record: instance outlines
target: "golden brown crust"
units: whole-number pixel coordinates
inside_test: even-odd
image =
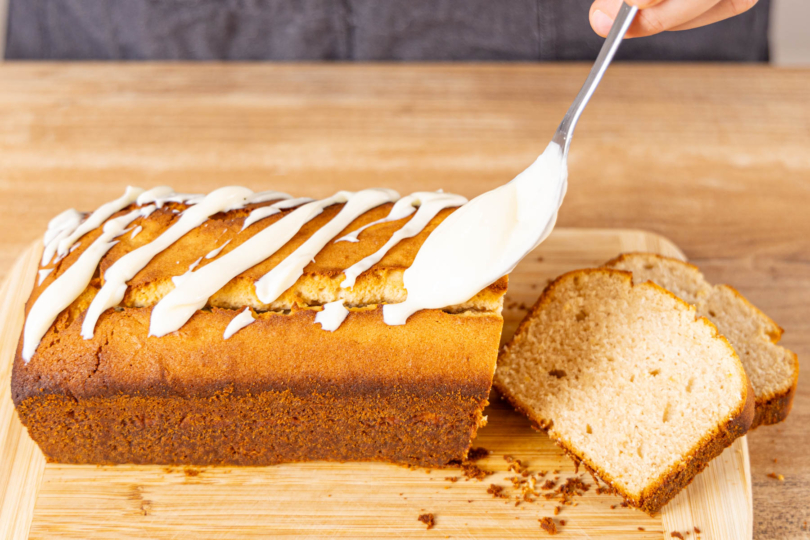
[[[140,464],[245,465],[255,466],[297,461],[321,460],[340,461],[384,461],[434,467],[463,459],[482,420],[481,412],[487,401],[451,392],[417,398],[407,393],[341,395],[314,392],[306,395],[296,395],[289,391],[234,396],[226,390],[207,398],[116,396],[75,400],[65,394],[29,398],[16,408],[21,419],[50,462],[89,464],[135,463]]]
[[[64,392],[77,398],[108,397],[118,393],[161,396],[209,397],[227,387],[237,394],[300,388],[308,391],[321,386],[332,391],[377,392],[399,385],[411,393],[431,393],[442,386],[477,395],[489,389],[503,320],[499,315],[474,313],[449,314],[439,310],[423,310],[413,315],[405,325],[389,326],[382,320],[382,306],[353,310],[336,332],[326,332],[314,320],[317,309],[297,309],[287,315],[271,312],[258,314],[256,321],[225,340],[222,333],[237,311],[216,309],[196,313],[180,330],[159,338],[147,336],[150,311],[147,307],[110,310],[100,317],[94,338],[85,341],[80,334],[83,315],[71,319],[64,313],[44,337],[37,354],[26,364],[18,353],[13,370],[13,397],[16,404],[31,396]]]
[[[787,391],[764,398],[757,398],[756,403],[756,411],[753,423],[751,429],[764,425],[772,425],[784,421],[791,411],[798,383],[799,369],[799,361],[795,352],[788,351],[793,361],[794,367],[794,375],[792,383]]]
[[[708,464],[736,439],[744,435],[750,428],[754,420],[755,403],[753,390],[738,359],[739,372],[747,384],[745,396],[740,405],[714,432],[706,435],[686,455],[683,461],[673,466],[645,489],[640,497],[635,497],[613,482],[613,478],[600,467],[562,438],[552,436],[556,443],[577,461],[581,462],[604,481],[610,484],[630,505],[639,508],[652,515],[692,481]],[[555,288],[563,281],[573,276],[600,273],[619,275],[632,286],[653,287],[666,294],[694,312],[693,307],[665,289],[651,282],[632,285],[632,272],[607,268],[575,270],[559,276],[546,287],[534,305],[521,322],[513,338],[501,351],[499,358],[507,354],[525,338],[530,322],[550,301]],[[496,374],[493,386],[519,411],[528,417],[534,426],[547,432],[553,427],[553,422],[538,416],[505,385],[501,382]],[[726,338],[719,333],[712,322],[701,317],[696,319],[712,329],[714,337],[721,339],[734,357],[739,358]]]
[[[26,365],[18,355],[13,366],[12,395],[22,421],[50,460],[74,463],[177,463],[258,465],[307,459],[360,460],[373,459],[436,466],[463,457],[481,423],[494,371],[502,323],[499,315],[470,313],[456,316],[436,309],[416,313],[406,325],[391,327],[382,321],[381,307],[353,311],[337,332],[325,332],[314,321],[315,309],[296,310],[287,315],[267,313],[226,341],[221,334],[236,312],[216,309],[197,313],[182,330],[161,338],[147,337],[149,309],[128,308],[104,314],[93,340],[80,339],[81,316],[71,319],[66,312],[44,338],[42,350]]]

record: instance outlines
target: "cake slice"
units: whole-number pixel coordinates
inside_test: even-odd
[[[536,427],[544,429],[559,445],[616,489],[633,506],[653,514],[687,485],[710,461],[750,428],[754,412],[753,392],[735,351],[708,320],[696,317],[694,308],[653,283],[633,284],[631,273],[607,269],[590,269],[568,273],[551,282],[500,355],[495,377],[496,388],[519,410],[525,413]]]
[[[604,266],[632,272],[636,283],[651,281],[665,288],[696,307],[698,314],[711,320],[736,350],[745,369],[755,393],[755,415],[752,427],[777,423],[785,419],[790,412],[798,381],[799,363],[795,353],[777,344],[783,331],[776,323],[749,302],[735,289],[727,285],[710,285],[697,267],[679,260],[649,253],[632,253],[623,255],[608,262]]]

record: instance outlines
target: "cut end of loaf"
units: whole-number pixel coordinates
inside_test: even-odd
[[[629,503],[650,513],[656,512],[727,446],[748,430],[753,418],[753,398],[750,386],[735,351],[708,320],[696,317],[694,308],[651,282],[633,286],[631,273],[595,268],[565,274],[549,285],[500,357],[494,383],[504,396],[571,454],[614,486]]]

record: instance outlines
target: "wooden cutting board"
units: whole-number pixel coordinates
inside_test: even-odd
[[[133,466],[84,466],[48,464],[17,419],[10,397],[10,367],[23,321],[23,305],[32,287],[41,247],[33,244],[17,261],[0,294],[0,538],[73,538],[77,539],[152,538],[236,539],[277,537],[320,538],[472,538],[491,539],[544,537],[537,519],[553,516],[561,532],[559,538],[597,538],[670,539],[672,532],[680,532],[685,539],[750,539],[752,535],[751,483],[746,438],[738,439],[655,518],[621,505],[620,498],[590,490],[554,516],[555,502],[541,498],[533,503],[515,504],[487,493],[490,484],[503,485],[507,494],[512,492],[504,454],[524,461],[532,472],[545,470],[563,480],[577,474],[573,463],[544,434],[531,430],[528,421],[493,394],[487,412],[489,424],[480,430],[474,445],[490,449],[491,455],[477,463],[494,473],[483,480],[446,480],[461,475],[457,469],[429,470],[374,463],[303,463],[260,468]],[[506,300],[504,338],[508,339],[549,280],[568,270],[597,265],[625,251],[651,251],[684,259],[682,252],[668,240],[649,232],[629,230],[558,229],[512,273]],[[416,517],[433,512],[436,526],[429,531]],[[593,484],[591,477],[579,470],[586,483]]]

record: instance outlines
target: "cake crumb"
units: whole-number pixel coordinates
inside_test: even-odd
[[[558,515],[560,513],[561,507],[559,506],[555,506],[554,511],[553,510],[554,515]]]
[[[638,530],[640,531],[644,531],[647,530],[643,527],[640,527],[639,525]]]
[[[493,474],[493,472],[482,469],[473,463],[469,462],[463,462],[461,466],[462,471],[467,480],[471,479],[475,479],[481,481],[487,476]]]
[[[425,514],[421,514],[418,518],[418,521],[426,524],[428,530],[433,528],[435,523],[435,519],[433,513],[429,513]]]
[[[189,468],[185,468],[183,471],[184,475],[187,476],[191,477],[195,477],[199,475],[201,471],[199,469]]]
[[[544,517],[539,520],[541,529],[551,535],[557,534],[557,529],[555,524],[552,518],[548,517]]]
[[[486,449],[482,447],[471,448],[468,452],[467,461],[474,462],[489,456],[490,452]]]
[[[679,532],[675,531],[677,532],[672,532],[670,536],[674,538],[679,538],[680,540],[684,540],[684,539],[683,535]]]
[[[506,498],[506,496],[503,492],[504,490],[503,486],[498,485],[494,484],[491,484],[487,491],[488,494],[492,494],[494,498]]]
[[[781,482],[783,482],[785,479],[783,475],[772,472],[767,474],[767,476],[771,478],[775,479]]]

